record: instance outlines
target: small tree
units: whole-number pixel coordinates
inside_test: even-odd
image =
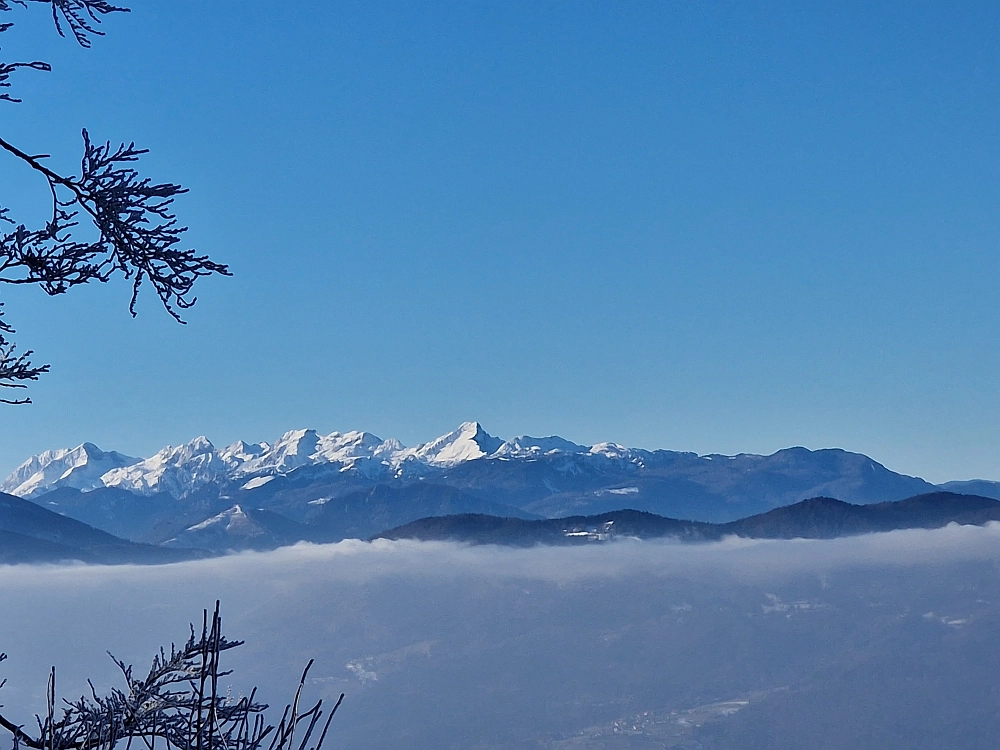
[[[169,654],[162,647],[144,678],[133,677],[133,668],[112,656],[124,676],[125,689],[114,689],[106,696],[99,696],[91,683],[91,695],[65,702],[60,715],[56,716],[55,669],[50,672],[45,715],[36,716],[38,734],[30,734],[0,713],[0,726],[11,734],[15,750],[21,746],[36,750],[109,750],[132,747],[133,741],[151,750],[159,745],[165,750],[321,750],[333,717],[343,700],[343,693],[328,714],[317,738],[315,734],[324,715],[322,699],[304,711],[298,705],[311,662],[306,666],[291,704],[287,704],[277,725],[268,724],[263,717],[268,705],[255,702],[256,687],[248,695],[233,699],[227,692],[220,693],[219,679],[232,673],[220,670],[220,653],[242,645],[243,641],[229,641],[223,636],[218,601],[210,621],[205,610],[200,637],[196,637],[194,625],[187,643],[179,649],[172,645]]]
[[[134,143],[113,147],[110,142],[93,142],[86,128],[82,132],[84,149],[79,176],[61,174],[48,166],[48,155],[27,153],[0,136],[0,148],[37,173],[47,184],[51,197],[51,216],[43,226],[32,229],[10,217],[8,209],[0,207],[0,222],[13,228],[0,234],[0,283],[40,286],[48,295],[63,294],[72,287],[94,281],[106,282],[117,272],[133,282],[129,310],[134,315],[138,291],[148,281],[167,311],[181,323],[180,311],[196,303],[191,291],[197,278],[214,274],[230,275],[228,267],[178,245],[187,227],[179,226],[171,208],[175,196],[187,191],[179,185],[168,183],[157,184],[139,175],[133,165],[146,150],[137,148]],[[62,37],[68,31],[82,47],[89,48],[103,16],[130,10],[101,0],[0,0],[0,12],[11,12],[16,5],[27,9],[29,2],[49,5],[56,29]],[[19,354],[9,337],[15,331],[4,319],[0,308],[0,387],[22,389],[50,368],[30,362],[31,350]],[[11,103],[21,101],[10,94],[11,77],[18,69],[51,70],[49,63],[36,61],[0,63],[0,101]],[[83,239],[79,234],[81,220],[93,226]],[[30,398],[0,399],[0,403],[30,403]],[[14,24],[0,22],[0,33],[7,32]]]

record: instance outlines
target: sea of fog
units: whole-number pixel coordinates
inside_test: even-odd
[[[167,566],[16,566],[0,568],[0,649],[10,656],[0,667],[2,713],[28,725],[43,708],[47,669],[56,665],[60,696],[78,696],[91,678],[100,691],[120,682],[106,650],[142,669],[159,646],[186,640],[189,625],[220,598],[227,636],[247,641],[227,657],[236,694],[256,685],[267,702],[285,705],[307,660],[316,659],[308,685],[310,697],[347,695],[327,742],[327,748],[776,748],[994,748],[1000,737],[1000,524],[881,534],[826,541],[729,541],[699,545],[627,540],[591,546],[521,549],[388,541],[309,545]]]

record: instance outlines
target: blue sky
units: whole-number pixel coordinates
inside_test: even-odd
[[[103,24],[108,34],[86,52],[53,34],[42,7],[9,13],[18,24],[4,39],[3,59],[43,58],[55,64],[53,74],[23,72],[16,82],[26,103],[2,108],[3,136],[71,172],[79,157],[79,130],[151,148],[145,173],[191,188],[177,206],[191,244],[233,267],[234,278],[204,281],[187,326],[175,325],[147,294],[134,321],[127,314],[127,288],[116,282],[50,300],[37,290],[1,290],[20,342],[54,368],[32,391],[35,405],[3,410],[0,472],[40,450],[90,441],[139,456],[204,433],[217,443],[272,438],[290,428],[364,429],[415,444],[473,418],[503,438],[523,433],[707,452],[769,452],[792,445],[848,448],[927,479],[1000,478],[1000,312],[999,12],[991,3],[385,3],[150,0]],[[2,202],[27,217],[43,216],[46,187],[11,160],[0,160]]]

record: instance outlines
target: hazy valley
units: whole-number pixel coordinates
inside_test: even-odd
[[[267,701],[283,702],[306,660],[315,658],[308,696],[348,694],[330,735],[331,746],[375,748],[766,748],[988,747],[997,734],[995,624],[1000,614],[1000,524],[811,541],[728,541],[699,545],[622,541],[607,545],[519,549],[389,541],[298,547],[162,566],[10,567],[0,575],[0,596],[13,603],[0,624],[0,644],[11,655],[3,670],[5,712],[26,723],[43,702],[48,666],[58,664],[59,694],[71,697],[86,689],[89,676],[101,692],[121,680],[105,649],[143,668],[157,645],[186,637],[187,623],[220,596],[228,634],[248,640],[227,659],[234,695],[256,683]]]

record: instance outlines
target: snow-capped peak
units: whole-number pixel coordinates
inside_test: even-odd
[[[405,446],[398,440],[394,438],[390,438],[381,442],[381,444],[374,450],[373,455],[376,456],[390,456],[394,454],[399,453],[405,450]]]
[[[416,447],[412,453],[414,457],[433,466],[447,467],[492,454],[501,447],[503,441],[486,433],[478,422],[465,422],[456,430]]]
[[[110,470],[127,466],[141,460],[114,451],[104,452],[95,445],[88,442],[74,448],[46,451],[25,461],[0,486],[0,491],[26,498],[30,498],[60,487],[70,487],[83,490],[95,489],[104,485],[100,477]]]
[[[627,459],[631,457],[632,451],[624,446],[614,443],[605,442],[593,445],[588,452],[592,455],[599,455],[614,459]]]
[[[187,531],[202,531],[211,527],[220,526],[228,530],[234,527],[247,524],[249,520],[247,515],[238,503],[230,508],[195,525],[188,528]]]
[[[490,456],[501,458],[527,458],[553,454],[600,455],[610,458],[628,458],[629,450],[615,444],[599,444],[590,448],[553,436],[541,438],[522,436],[506,441],[488,434],[478,422],[465,422],[453,431],[410,449],[394,439],[383,440],[372,433],[359,431],[337,432],[322,435],[311,429],[290,430],[273,442],[248,443],[240,440],[218,451],[204,435],[180,446],[168,446],[147,459],[134,459],[115,452],[105,453],[88,443],[71,450],[49,451],[26,461],[0,486],[1,490],[24,496],[36,496],[64,485],[86,490],[104,486],[117,487],[142,494],[164,492],[182,498],[213,482],[249,490],[261,488],[272,478],[306,466],[327,465],[338,471],[352,471],[371,478],[414,476]]]
[[[122,488],[142,494],[165,492],[180,497],[214,481],[225,477],[229,468],[209,440],[204,435],[180,446],[167,446],[152,457],[123,468],[107,472],[100,478],[105,486]]]
[[[350,431],[345,433],[334,432],[320,438],[315,455],[329,461],[345,463],[357,458],[371,458],[385,446],[391,443],[389,450],[402,448],[398,441],[384,441],[372,434],[367,432]]]
[[[241,440],[228,446],[220,451],[220,457],[229,464],[239,466],[246,462],[262,456],[271,446],[267,443],[247,443]]]
[[[288,431],[258,455],[249,459],[237,467],[237,474],[244,475],[262,473],[283,473],[313,462],[312,458],[316,452],[320,441],[318,433],[311,429]]]
[[[519,436],[504,442],[494,454],[499,457],[529,457],[555,453],[587,453],[590,449],[586,446],[580,445],[556,436],[538,438],[527,436]]]

